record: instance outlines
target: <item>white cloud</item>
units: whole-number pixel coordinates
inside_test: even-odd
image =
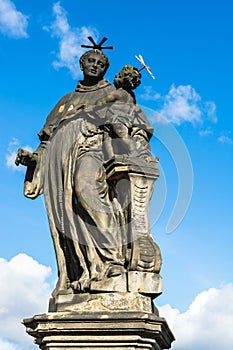
[[[6,166],[11,169],[14,170],[21,171],[25,172],[25,167],[21,165],[17,166],[15,164],[15,160],[17,155],[17,151],[20,145],[20,143],[18,139],[13,137],[8,146],[7,154],[6,155]],[[20,147],[27,150],[31,152],[33,152],[32,148],[28,145],[24,145],[26,146]]]
[[[44,27],[43,29],[51,33],[51,36],[57,38],[59,41],[59,50],[57,54],[57,59],[53,63],[54,68],[58,69],[64,67],[68,68],[74,79],[81,75],[81,72],[79,66],[79,58],[84,52],[82,48],[81,49],[81,44],[89,43],[87,37],[92,36],[95,40],[98,35],[96,29],[91,27],[71,28],[71,27],[68,21],[67,14],[65,10],[60,4],[60,2],[58,2],[53,5],[53,14],[55,18],[54,22],[49,26]]]
[[[208,128],[204,130],[200,130],[199,133],[200,136],[206,136],[214,134],[213,133],[213,132],[208,126]]]
[[[25,344],[32,344],[33,339],[26,334],[25,327],[20,323],[21,319],[33,316],[33,315],[47,311],[47,305],[50,294],[50,287],[48,283],[46,283],[46,278],[50,275],[51,269],[48,267],[42,265],[30,257],[24,254],[20,254],[7,261],[0,257],[0,288],[1,292],[0,305],[0,348],[6,350],[15,350],[26,349]]]
[[[181,85],[176,88],[173,84],[164,99],[164,104],[162,108],[159,112],[163,117],[169,121],[173,122],[174,124],[179,125],[184,121],[188,121],[192,123],[201,121],[202,112],[199,106],[201,99],[200,95],[190,85],[184,86]]]
[[[163,96],[157,93],[153,93],[151,87],[146,86],[145,93],[140,96],[145,100],[153,100],[157,102],[160,106],[156,112],[157,117],[155,118],[158,120],[166,120],[167,122],[171,122],[176,125],[179,125],[184,122],[189,122],[193,124],[202,123],[206,120],[210,121],[215,123],[217,121],[216,112],[216,106],[214,102],[209,101],[203,102],[201,97],[191,85],[180,85],[176,87],[173,83],[167,95]]]
[[[25,173],[25,167],[21,165],[17,166],[16,167],[15,160],[17,155],[17,151],[10,151],[12,152],[8,152],[8,154],[6,156],[6,163],[7,167],[12,169],[13,170],[20,171],[24,171]]]
[[[232,350],[233,338],[232,326],[233,324],[233,284],[228,284],[218,289],[214,288],[201,292],[194,300],[187,311],[181,314],[178,309],[173,309],[170,305],[166,305],[159,308],[161,316],[165,317],[175,336],[176,340],[172,348],[175,350],[217,350],[221,349],[228,350]]]
[[[27,38],[28,36],[27,30],[28,22],[28,17],[24,14],[16,9],[16,7],[14,3],[10,0],[0,0],[0,32],[1,32],[11,37],[16,38]]]
[[[6,340],[0,338],[0,349],[3,350],[19,350],[18,346],[17,345]]]
[[[204,107],[204,111],[207,115],[208,119],[212,121],[214,123],[218,122],[217,121],[216,109],[216,105],[215,103],[211,101],[207,101],[206,103],[205,101]]]
[[[225,135],[221,135],[223,136],[218,137],[218,141],[225,144],[233,144],[233,140],[229,137]]]
[[[153,92],[152,86],[144,86],[144,93],[140,95],[140,99],[141,98],[146,101],[151,100],[157,100],[161,99],[161,95],[159,93],[155,92]]]

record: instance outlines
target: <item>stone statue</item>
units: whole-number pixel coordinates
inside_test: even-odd
[[[149,143],[153,131],[141,109],[137,104],[133,90],[140,84],[141,74],[137,68],[127,65],[115,76],[114,86],[103,77],[109,66],[108,58],[102,51],[106,37],[97,45],[90,36],[93,47],[81,56],[80,63],[84,78],[78,84],[74,92],[69,93],[60,99],[48,116],[44,126],[39,133],[41,143],[35,152],[31,153],[20,148],[15,163],[27,166],[24,188],[25,196],[32,199],[43,193],[56,254],[58,269],[58,282],[50,300],[48,312],[23,320],[27,332],[35,338],[35,342],[42,350],[62,350],[69,349],[98,350],[102,349],[135,350],[161,350],[170,348],[174,337],[167,324],[165,319],[161,318],[152,300],[162,292],[160,271],[161,263],[161,256],[159,248],[153,240],[150,232],[148,215],[149,203],[153,190],[154,182],[159,176],[157,164],[158,160],[152,156]]]
[[[54,301],[58,303],[58,296],[64,293],[75,295],[84,293],[137,292],[154,297],[161,293],[161,282],[159,274],[161,263],[160,250],[152,238],[149,226],[148,213],[149,203],[153,190],[154,182],[159,176],[157,161],[151,154],[149,143],[153,131],[140,107],[137,103],[133,91],[140,83],[141,75],[138,69],[127,65],[115,76],[114,85],[110,84],[104,77],[109,65],[108,57],[103,53],[101,46],[94,43],[92,49],[83,54],[80,59],[80,66],[83,73],[83,80],[78,82],[75,91],[67,94],[59,100],[48,116],[44,126],[39,133],[40,146],[32,153],[20,148],[15,163],[27,166],[24,188],[25,196],[32,199],[43,193],[45,200],[49,223],[55,249],[58,267],[58,281],[53,294]]]

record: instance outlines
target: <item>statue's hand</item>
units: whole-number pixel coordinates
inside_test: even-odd
[[[36,156],[32,153],[26,150],[19,148],[18,151],[15,161],[15,163],[18,167],[19,164],[21,164],[25,166],[32,166],[36,164]]]

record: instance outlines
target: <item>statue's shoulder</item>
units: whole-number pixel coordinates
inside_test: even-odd
[[[58,107],[62,104],[65,104],[71,100],[76,94],[73,90],[72,92],[70,92],[61,97],[57,104],[56,104],[54,108]]]
[[[44,125],[40,132],[38,134],[41,140],[43,138],[45,134],[49,136],[50,136],[52,132],[57,126],[62,118],[62,117],[70,102],[75,94],[75,92],[69,92],[60,98],[60,99],[53,108],[50,112],[47,117]]]
[[[97,84],[93,85],[85,85],[83,81],[79,81],[76,87],[75,92],[81,93],[85,93],[98,91],[104,89],[108,89],[113,90],[116,88],[106,79],[104,78],[100,80]]]

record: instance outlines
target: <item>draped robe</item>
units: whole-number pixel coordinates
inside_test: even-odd
[[[103,147],[104,137],[104,130],[99,126],[112,122],[106,120],[108,106],[104,106],[98,110],[99,119],[95,121],[96,113],[92,113],[98,100],[104,99],[116,89],[104,78],[96,86],[84,86],[80,82],[75,92],[65,95],[57,104],[48,116],[45,124],[39,135],[42,144],[35,153],[39,156],[36,168],[28,170],[25,181],[25,195],[30,198],[36,198],[40,193],[44,193],[45,202],[58,265],[58,271],[59,279],[53,295],[75,283],[81,291],[88,290],[91,281],[98,281],[107,276],[112,265],[124,268],[127,262],[127,251],[128,229],[125,217],[116,198],[111,198],[105,172]],[[120,119],[125,118],[129,127],[137,134],[142,134],[148,140],[152,130],[140,108],[131,101],[129,104],[125,103],[120,113]],[[119,107],[116,102],[114,109],[116,114]]]

